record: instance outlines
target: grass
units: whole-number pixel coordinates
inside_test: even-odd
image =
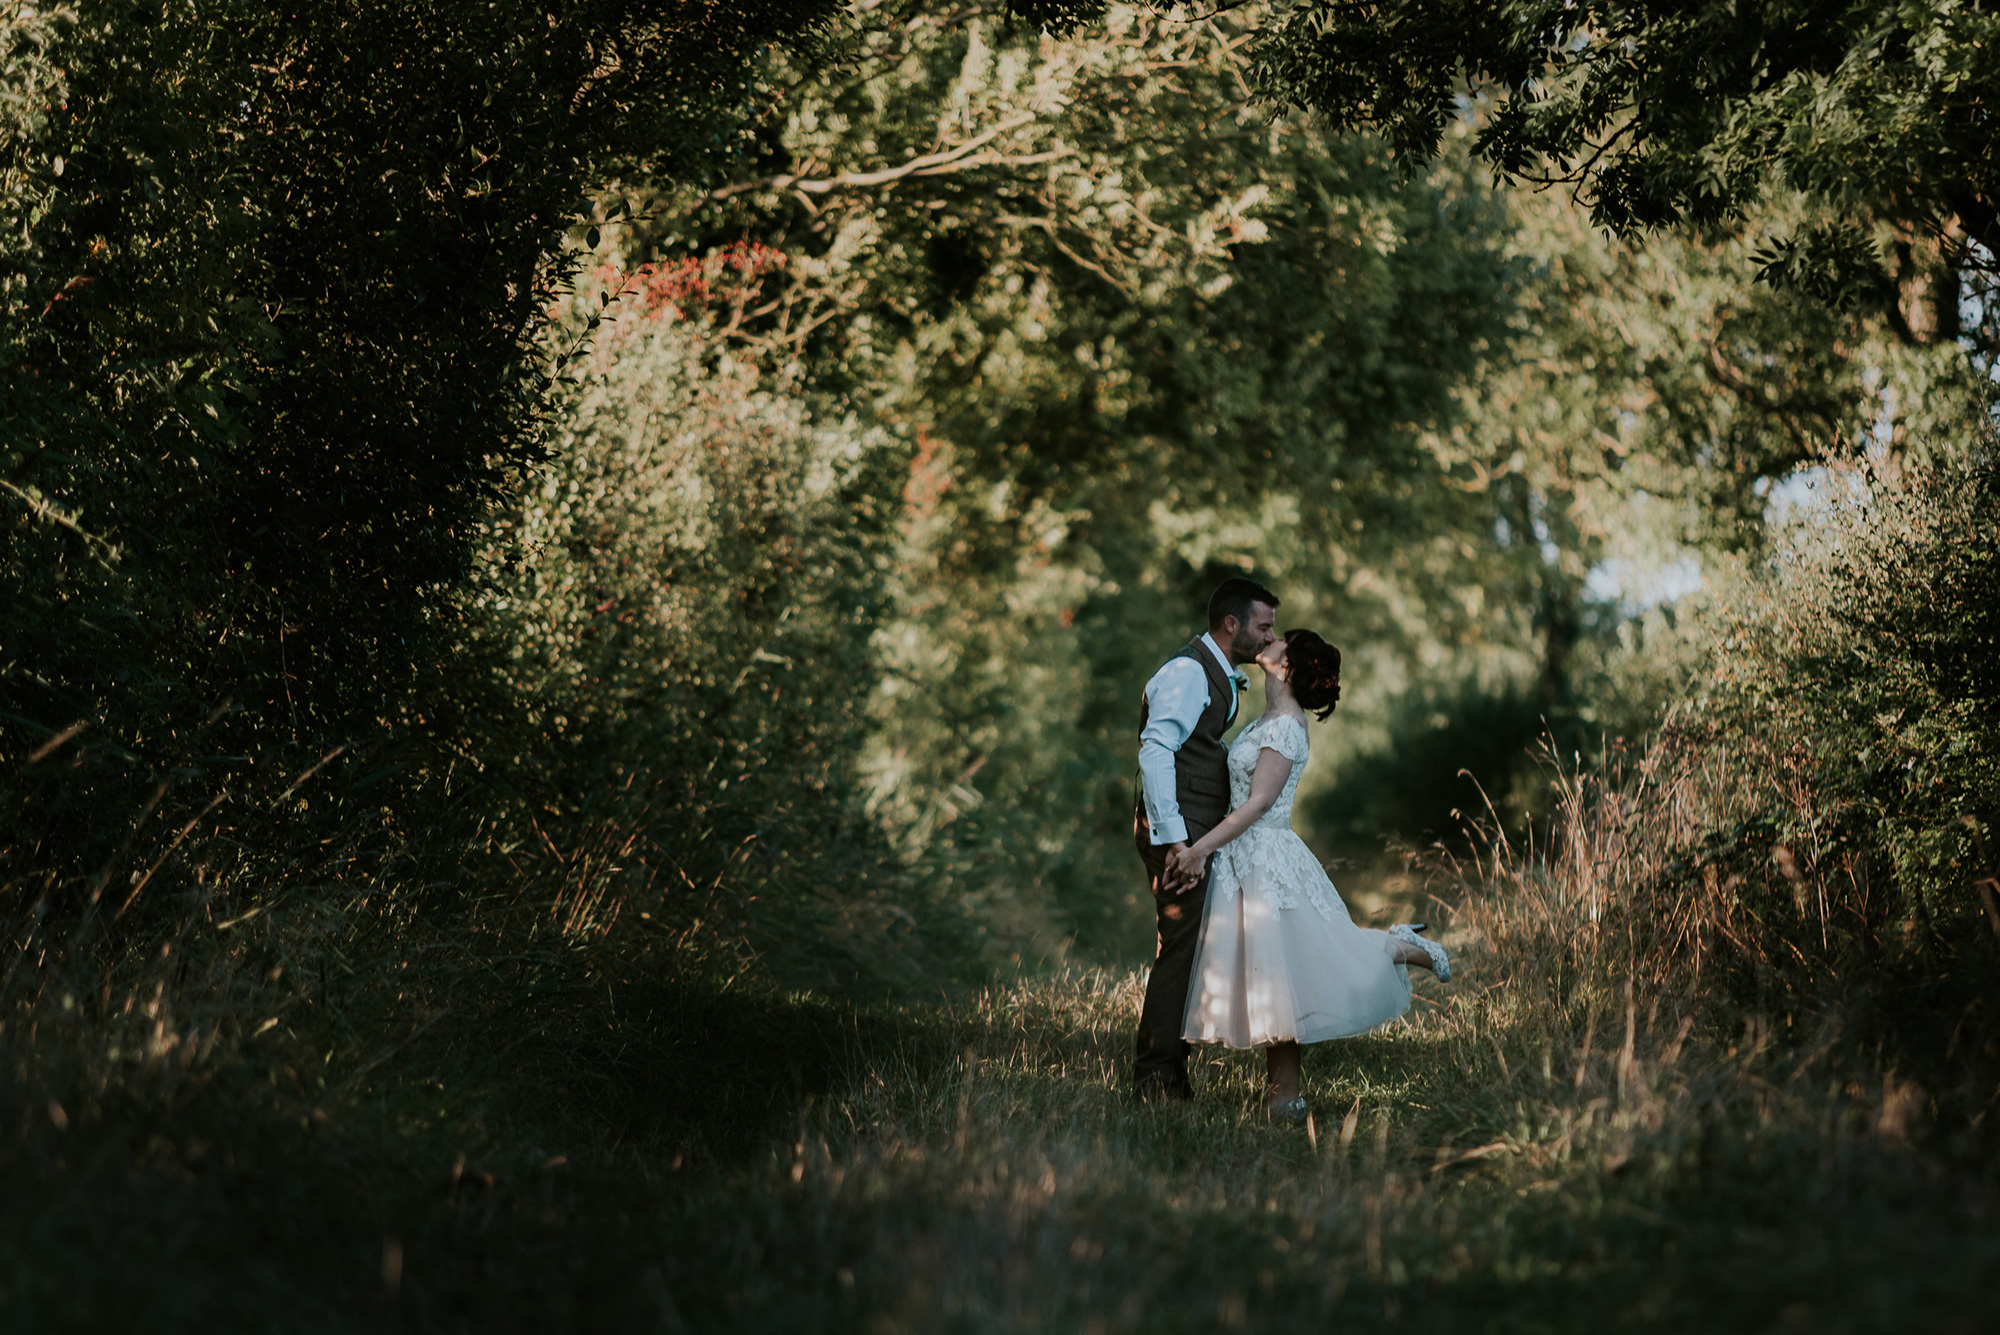
[[[1987,1329],[2000,1253],[1992,1173],[1931,1126],[1905,1084],[1857,1073],[1853,1056],[1749,1020],[1740,1034],[1711,1033],[1621,991],[1578,987],[1561,1010],[1492,949],[1467,940],[1461,982],[1423,985],[1410,1018],[1380,1034],[1308,1050],[1311,1131],[1269,1126],[1254,1114],[1260,1067],[1253,1054],[1203,1053],[1192,1107],[1137,1108],[1123,1088],[1138,976],[1088,970],[1020,979],[961,996],[869,1005],[631,978],[575,978],[543,988],[538,1018],[422,999],[378,1050],[330,1041],[329,1012],[295,1000],[292,1021],[246,1037],[137,1005],[112,1025],[79,1003],[23,1034],[10,1020],[14,1123],[3,1162],[4,1324],[12,1330],[473,1330],[1074,1331],[1275,1329],[1386,1322],[1443,1330],[1904,1328]]]
[[[329,884],[215,922],[213,885],[187,890],[178,925],[64,956],[27,930],[0,983],[0,1330],[1100,1332],[1317,1329],[1398,1323],[1433,1331],[1989,1329],[2000,1314],[2000,1174],[1992,1151],[1992,1048],[1971,1011],[1942,1014],[1949,1042],[1895,1046],[1864,1021],[1883,1001],[1846,1007],[1765,980],[1774,952],[1824,929],[1845,863],[1794,856],[1776,896],[1751,897],[1749,853],[1691,865],[1717,828],[1744,828],[1762,802],[1733,752],[1663,748],[1599,780],[1560,776],[1552,835],[1537,849],[1494,842],[1476,859],[1430,866],[1436,923],[1458,958],[1452,985],[1421,981],[1411,1014],[1382,1032],[1307,1050],[1308,1129],[1271,1126],[1260,1117],[1258,1055],[1203,1050],[1192,1106],[1135,1106],[1125,1088],[1140,974],[1072,968],[917,996],[785,991],[627,886],[582,902],[570,881],[418,912],[378,876],[346,901]],[[1407,916],[1425,884],[1408,877],[1353,887],[1356,910],[1379,920]]]

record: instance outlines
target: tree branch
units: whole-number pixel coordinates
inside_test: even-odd
[[[1023,155],[978,152],[997,137],[1036,119],[1034,112],[1022,112],[1003,121],[971,139],[941,151],[916,157],[898,166],[871,172],[850,172],[820,179],[788,174],[732,184],[708,193],[703,202],[719,202],[738,194],[764,190],[789,190],[810,194],[824,194],[838,189],[875,187],[911,177],[928,177],[955,173],[986,165],[1032,165],[1069,156],[1072,150],[1062,149]]]

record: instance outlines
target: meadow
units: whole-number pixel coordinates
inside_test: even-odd
[[[1453,983],[1421,982],[1411,1014],[1379,1033],[1309,1049],[1305,1085],[1315,1116],[1304,1129],[1264,1121],[1256,1054],[1203,1050],[1195,1104],[1149,1108],[1130,1098],[1127,1048],[1143,978],[1131,971],[1069,967],[936,994],[870,1000],[730,984],[652,948],[583,950],[554,931],[501,952],[402,930],[341,974],[297,977],[286,965],[309,925],[277,915],[223,929],[235,948],[205,954],[198,937],[106,975],[97,994],[20,997],[5,1026],[17,1092],[6,1171],[7,1323],[18,1330],[114,1329],[142,1312],[149,1329],[977,1331],[1258,1330],[1388,1325],[1474,1330],[1898,1330],[1916,1314],[1947,1331],[1986,1329],[2000,1244],[1983,1110],[1968,1120],[1825,1014],[1719,1009],[1648,966],[1641,933],[1611,926],[1636,877],[1605,873],[1636,850],[1599,820],[1551,856],[1495,847],[1484,871],[1441,863],[1352,894],[1358,915],[1386,918],[1427,902],[1459,960]],[[1586,786],[1568,783],[1569,816],[1588,821]]]
[[[1994,1329],[2000,1293],[2000,805],[2000,182],[1990,144],[2000,18],[1981,6],[1686,6],[1399,0],[1379,6],[895,0],[494,0],[0,0],[0,1331],[1102,1331],[1402,1327],[1489,1331]],[[1261,1118],[1257,1054],[1204,1052],[1191,1106],[1138,1106],[1126,1081],[1151,927],[1131,840],[1139,687],[1196,631],[1211,588],[1246,573],[1283,592],[1278,628],[1317,627],[1344,650],[1340,712],[1317,724],[1297,820],[1364,922],[1428,919],[1458,960],[1395,1025],[1307,1053],[1304,1129]]]

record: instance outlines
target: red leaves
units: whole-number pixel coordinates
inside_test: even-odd
[[[783,252],[757,242],[739,242],[699,257],[659,264],[646,264],[624,273],[609,265],[600,268],[597,275],[610,299],[638,296],[643,314],[652,319],[664,318],[669,312],[683,318],[689,309],[714,303],[739,304],[760,289],[763,276],[786,267],[787,257]]]

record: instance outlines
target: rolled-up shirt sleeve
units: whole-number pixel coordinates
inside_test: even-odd
[[[1207,677],[1202,667],[1190,658],[1180,657],[1170,660],[1147,683],[1148,720],[1140,735],[1139,766],[1144,804],[1154,846],[1186,841],[1186,824],[1178,808],[1175,755],[1191,733],[1209,702]]]

